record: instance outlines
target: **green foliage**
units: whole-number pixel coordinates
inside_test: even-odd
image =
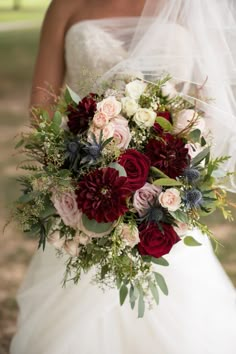
[[[191,236],[185,236],[183,242],[184,240],[185,245],[190,246],[202,246],[200,245],[202,244],[197,241]]]

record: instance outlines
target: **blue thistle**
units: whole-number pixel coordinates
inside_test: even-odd
[[[105,141],[102,140],[102,130],[101,132],[98,140],[97,142],[96,136],[92,133],[91,132],[92,142],[85,143],[83,147],[83,157],[81,161],[81,164],[85,164],[86,163],[90,165],[95,164],[101,157],[102,151],[105,146],[112,140],[112,138],[108,139]]]
[[[150,223],[155,222],[160,228],[161,230],[161,222],[166,223],[172,223],[173,220],[170,214],[168,214],[167,210],[163,208],[162,207],[159,203],[158,200],[156,200],[151,204],[149,204],[149,209],[147,209],[146,213],[140,219],[141,222],[145,222],[149,224]]]
[[[201,206],[203,202],[203,196],[200,190],[196,189],[197,188],[193,188],[191,189],[186,191],[184,195],[183,199],[187,208],[189,209],[194,208],[201,207]]]
[[[69,168],[76,171],[81,157],[81,144],[78,138],[77,137],[73,139],[66,141],[65,144],[66,145],[65,156],[66,163],[69,163]]]
[[[183,174],[189,184],[193,184],[199,181],[199,180],[201,176],[200,171],[198,169],[190,167],[189,167],[184,170]]]

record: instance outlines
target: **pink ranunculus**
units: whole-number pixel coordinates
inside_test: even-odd
[[[96,112],[93,118],[93,123],[95,127],[99,129],[103,129],[108,123],[109,122],[109,118],[106,113],[101,112],[97,111],[99,112]]]
[[[105,113],[108,117],[110,119],[118,115],[121,111],[121,104],[119,101],[118,102],[114,96],[109,96],[97,104],[97,107],[98,111]]]
[[[56,192],[54,192],[51,198],[52,201],[59,215],[62,219],[65,225],[69,226],[75,229],[76,229],[79,222],[81,218],[82,213],[81,212],[78,208],[76,200],[76,195],[72,192],[67,192],[58,196]]]
[[[113,137],[115,141],[118,148],[122,150],[124,150],[128,148],[130,142],[132,137],[131,134],[128,124],[128,122],[125,118],[121,117],[118,117],[114,119],[113,118],[112,122],[114,129]]]
[[[161,188],[151,184],[147,182],[148,183],[145,183],[143,187],[137,190],[134,194],[133,201],[133,205],[136,211],[138,212],[139,216],[143,216],[144,215],[146,210],[149,208],[149,204],[153,204],[151,203],[158,197],[161,192]]]
[[[159,201],[162,206],[163,207],[168,209],[168,211],[172,211],[173,212],[179,209],[181,204],[181,198],[180,193],[177,189],[173,188],[170,188],[165,191],[166,192],[161,192],[159,196]]]

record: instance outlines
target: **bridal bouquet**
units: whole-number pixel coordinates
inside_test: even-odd
[[[16,204],[15,214],[26,231],[39,236],[39,246],[45,247],[47,242],[53,245],[59,254],[69,255],[65,268],[65,282],[71,279],[77,284],[82,272],[95,268],[94,282],[100,286],[118,286],[121,306],[128,296],[132,310],[137,302],[139,318],[144,315],[145,303],[159,302],[159,289],[167,296],[168,290],[164,278],[159,272],[159,267],[169,265],[165,257],[178,242],[183,242],[189,246],[198,246],[198,242],[187,231],[198,227],[204,234],[213,237],[206,225],[201,222],[201,217],[210,214],[218,207],[222,210],[225,217],[230,219],[231,215],[227,207],[226,193],[221,184],[223,179],[228,173],[221,170],[220,165],[226,161],[227,157],[212,158],[204,116],[204,112],[200,111],[194,102],[189,102],[177,93],[168,76],[153,84],[140,79],[124,80],[117,89],[111,86],[104,89],[102,93],[91,93],[81,100],[68,87],[53,109],[54,114],[52,118],[45,110],[39,109],[34,111],[35,121],[29,132],[23,135],[17,146],[28,156],[21,168],[31,172],[21,177],[22,193]]]

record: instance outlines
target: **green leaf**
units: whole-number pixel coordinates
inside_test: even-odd
[[[172,131],[173,127],[171,123],[166,119],[162,117],[158,116],[155,121],[157,123],[165,130],[163,131]]]
[[[101,274],[101,279],[104,279],[107,273],[109,268],[107,264],[106,263],[103,267],[102,265]]]
[[[139,293],[138,288],[132,284],[130,288],[129,297],[130,295],[130,301],[136,301],[138,299]]]
[[[119,172],[119,176],[127,177],[127,174],[123,166],[122,167],[119,163],[116,162],[112,163],[111,163],[107,166],[114,169],[118,171]]]
[[[195,143],[200,141],[201,133],[202,132],[198,129],[194,129],[196,130],[191,131],[189,135],[190,139]]]
[[[202,246],[200,245],[202,244],[197,241],[191,236],[186,236],[183,241],[184,241],[184,244],[188,246]]]
[[[210,148],[208,147],[206,148],[202,151],[194,158],[193,157],[192,163],[191,161],[192,166],[196,166],[208,156],[210,152]]]
[[[40,215],[40,217],[44,219],[55,214],[57,214],[57,212],[54,206],[52,204],[50,205],[46,205],[44,209]]]
[[[150,289],[154,299],[157,305],[159,304],[159,297],[158,288],[157,290],[156,284],[150,281],[149,284]]]
[[[144,316],[145,308],[145,304],[143,296],[143,293],[141,292],[139,297],[138,304],[138,318],[142,318]]]
[[[116,283],[117,289],[120,289],[122,282],[119,278],[116,278]]]
[[[66,87],[68,91],[67,95],[68,94],[69,94],[71,98],[74,102],[78,104],[80,101],[81,100],[79,96],[67,85]]]
[[[160,177],[166,178],[170,179],[169,178],[167,175],[157,168],[153,166],[151,166],[150,170],[155,174]]]
[[[164,278],[160,273],[154,272],[154,275],[157,283],[160,288],[165,295],[168,295],[168,288],[167,286]]]
[[[162,178],[155,180],[153,183],[154,185],[159,186],[181,186],[182,184],[181,182],[174,179],[168,178]]]
[[[23,145],[24,143],[24,139],[22,139],[15,145],[15,149],[17,149]]]
[[[94,219],[90,220],[84,213],[82,216],[82,222],[85,228],[90,231],[98,234],[101,233],[107,232],[112,229],[112,227],[113,223],[99,223],[95,220]]]
[[[161,257],[159,258],[151,257],[151,261],[156,264],[163,266],[169,266],[169,264],[167,260],[165,258]]]
[[[120,303],[121,307],[123,305],[128,294],[128,289],[126,285],[124,284],[123,284],[120,289]]]
[[[178,210],[174,212],[169,212],[172,217],[173,215],[173,218],[179,221],[187,224],[188,222],[188,218],[187,214],[180,210]]]
[[[27,203],[33,201],[38,194],[38,192],[32,192],[30,193],[24,194],[19,197],[17,202],[22,203]]]

